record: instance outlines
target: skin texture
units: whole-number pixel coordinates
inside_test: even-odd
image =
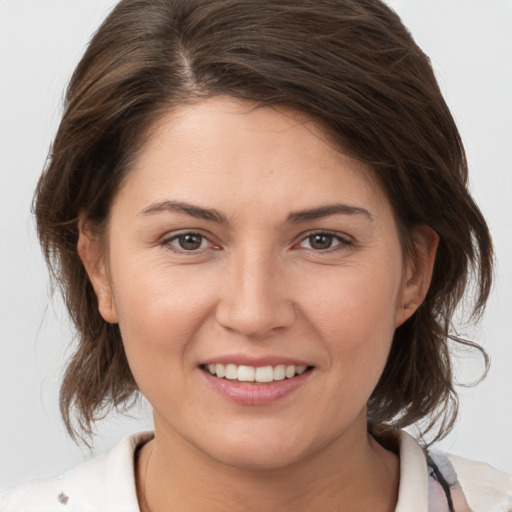
[[[106,321],[119,323],[129,363],[138,385],[154,409],[155,439],[142,448],[137,466],[142,510],[283,510],[394,510],[398,485],[398,459],[367,435],[366,403],[384,368],[395,328],[413,313],[427,292],[437,240],[427,228],[418,229],[418,257],[414,264],[404,260],[392,210],[384,194],[371,179],[370,169],[328,146],[313,123],[285,109],[259,108],[227,98],[217,98],[186,106],[165,116],[152,132],[145,147],[114,201],[107,236],[107,253],[83,221],[79,250],[97,293],[101,313]],[[209,387],[201,365],[206,361],[222,362],[227,357],[297,359],[313,367],[300,387],[275,402],[256,406],[236,403]],[[216,211],[223,219],[206,219],[162,206],[171,201]],[[353,210],[307,219],[293,213],[342,204]],[[200,234],[198,249],[184,251],[177,236],[189,232]],[[318,249],[311,234],[327,233],[327,249]]]

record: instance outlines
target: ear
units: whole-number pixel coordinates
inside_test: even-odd
[[[439,241],[439,236],[433,229],[426,225],[420,225],[415,227],[412,234],[413,246],[412,254],[408,257],[406,264],[406,275],[404,281],[396,316],[395,327],[399,326],[413,315],[426,297],[431,281],[437,249]]]
[[[99,311],[104,320],[110,323],[118,323],[118,317],[113,296],[111,284],[108,273],[100,235],[93,232],[89,223],[82,219],[79,222],[79,237],[77,246],[77,250],[88,275],[97,297]]]

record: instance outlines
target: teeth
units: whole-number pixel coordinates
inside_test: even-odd
[[[258,382],[272,382],[274,379],[273,374],[273,370],[272,366],[266,366],[264,367],[260,367],[256,368],[255,375],[255,381]]]
[[[237,375],[237,379],[240,381],[246,381],[250,382],[254,381],[255,377],[255,370],[253,367],[247,366],[239,366],[238,368]]]
[[[273,368],[273,380],[284,380],[286,376],[286,366],[284,365],[279,365]]]
[[[219,378],[225,377],[225,366],[221,364],[216,364],[215,366],[215,370],[214,374],[210,369],[210,373],[217,375],[217,377],[221,377]]]
[[[301,375],[306,370],[306,366],[283,365],[258,367],[254,367],[242,365],[229,364],[225,365],[217,363],[207,365],[206,368],[210,374],[214,375],[220,378],[225,378],[231,380],[237,380],[243,382],[256,382],[265,383],[293,378],[297,375]]]
[[[225,368],[225,377],[230,380],[234,380],[238,379],[238,375],[237,366],[233,364],[227,364]]]
[[[298,366],[297,365],[296,370],[297,375],[301,375],[306,370],[306,366]]]
[[[291,378],[295,376],[295,372],[296,368],[293,366],[287,366],[285,370],[285,374],[286,378]]]

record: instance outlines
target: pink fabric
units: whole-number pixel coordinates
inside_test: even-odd
[[[429,512],[473,512],[469,506],[452,464],[449,460],[446,455],[436,452],[428,453],[428,468],[429,472],[428,485],[428,496]]]

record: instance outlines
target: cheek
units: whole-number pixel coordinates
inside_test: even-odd
[[[392,342],[401,273],[398,266],[390,265],[386,268],[371,265],[347,268],[325,269],[310,274],[304,273],[296,288],[303,328],[308,339],[313,339],[323,356],[318,377],[322,379],[322,393],[315,396],[314,402],[322,412],[316,424],[319,428],[332,433],[343,429],[363,413],[367,403],[381,376],[387,360]]]
[[[338,369],[337,375],[350,375],[355,387],[357,381],[369,381],[376,383],[383,369],[388,356],[395,328],[395,321],[400,295],[401,270],[398,265],[391,264],[386,267],[376,266],[342,269],[338,272],[328,276],[302,281],[303,285],[314,291],[307,296],[304,312],[309,324],[313,325],[331,357],[329,364]]]
[[[183,363],[193,343],[199,326],[205,322],[211,309],[211,299],[208,294],[211,287],[193,271],[191,267],[181,269],[151,262],[135,260],[129,264],[130,271],[119,272],[113,276],[114,287],[114,297],[123,341],[129,362],[136,380],[140,374],[150,373],[161,365],[169,370],[170,366]]]

